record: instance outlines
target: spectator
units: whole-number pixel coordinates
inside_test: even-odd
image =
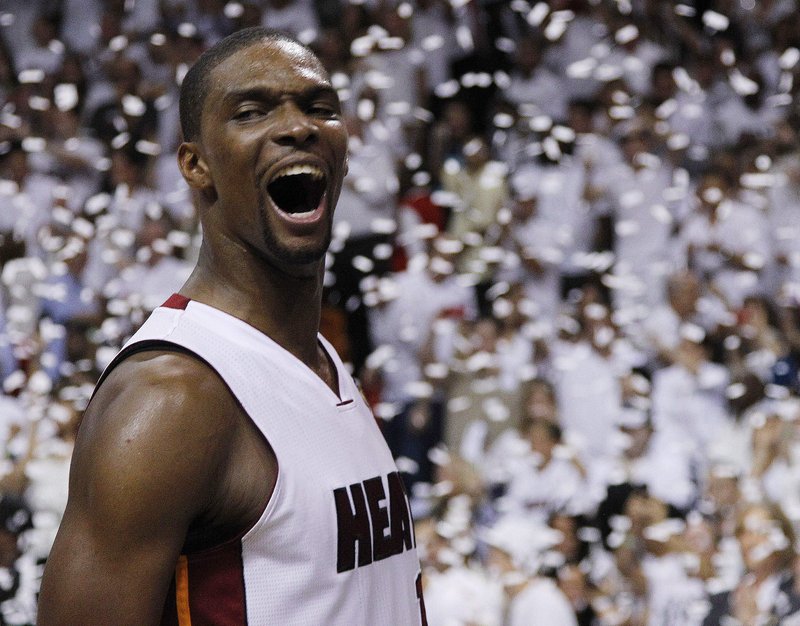
[[[5,535],[10,563],[0,621],[35,624],[36,562],[46,557],[59,516],[73,431],[103,365],[152,307],[179,285],[186,258],[197,254],[198,228],[191,197],[171,155],[180,138],[174,100],[185,70],[206,47],[231,30],[264,22],[295,33],[320,51],[349,119],[352,144],[349,185],[342,193],[328,266],[326,326],[336,330],[406,477],[426,572],[423,581],[431,622],[468,626],[531,618],[529,601],[558,625],[695,626],[737,616],[742,623],[791,623],[793,606],[790,535],[774,508],[800,530],[800,434],[796,409],[800,387],[800,244],[797,140],[800,50],[797,0],[685,3],[560,0],[544,2],[319,2],[315,0],[62,2],[8,0],[0,12],[0,425],[8,458],[0,470],[30,508],[34,525]],[[522,518],[507,526],[545,537],[557,529],[555,545],[515,546],[484,540],[486,529],[507,517],[506,505]],[[784,558],[767,572],[750,556],[780,545]],[[747,533],[769,517],[764,543]]]
[[[394,277],[389,297],[370,310],[370,326],[373,344],[380,347],[366,363],[381,380],[381,401],[387,409],[385,433],[391,449],[396,455],[409,458],[419,467],[410,473],[418,480],[429,481],[432,476],[432,468],[427,453],[442,437],[444,401],[441,391],[428,381],[423,366],[423,352],[427,353],[430,362],[447,363],[453,354],[453,340],[460,321],[474,319],[477,313],[474,293],[458,281],[454,273],[454,241],[441,236],[434,241],[430,258],[423,259],[424,267],[418,263]]]
[[[740,545],[747,576],[742,578],[734,590],[711,597],[711,608],[702,625],[711,626],[723,623],[726,615],[744,624],[754,624],[764,620],[775,620],[778,624],[785,617],[797,613],[800,608],[800,597],[794,584],[793,563],[794,557],[793,546],[795,536],[791,525],[782,512],[774,506],[755,503],[744,508],[738,516],[736,538]]]
[[[686,443],[691,449],[696,462],[700,462],[707,457],[709,447],[721,434],[729,418],[725,393],[729,380],[729,373],[724,367],[710,360],[708,350],[700,337],[684,337],[675,352],[675,363],[656,372],[653,377],[652,396],[653,418],[655,425],[664,435]]]
[[[757,291],[761,273],[767,261],[768,233],[765,216],[753,208],[735,200],[732,187],[720,174],[712,172],[703,177],[696,192],[697,210],[685,220],[679,236],[685,248],[690,268],[705,274],[712,288],[724,299],[727,306],[734,308],[741,306],[744,297]]]
[[[504,582],[508,601],[506,623],[510,626],[543,626],[557,623],[566,626],[577,624],[573,610],[567,598],[551,579],[536,574],[540,561],[540,554],[555,537],[536,523],[521,518],[506,516],[496,523],[487,533],[487,542],[490,546],[489,565]]]

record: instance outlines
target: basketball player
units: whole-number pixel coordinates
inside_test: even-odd
[[[180,111],[184,140],[177,154],[181,171],[197,198],[204,236],[198,264],[186,284],[149,318],[105,372],[81,425],[73,459],[69,503],[43,577],[39,625],[156,625],[404,626],[424,624],[418,563],[408,503],[395,466],[373,418],[336,353],[318,333],[325,254],[331,235],[332,216],[346,170],[347,135],[341,119],[339,101],[319,60],[306,47],[285,36],[258,28],[236,32],[203,54],[182,83]]]

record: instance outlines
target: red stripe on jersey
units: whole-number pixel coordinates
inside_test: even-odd
[[[171,588],[161,625],[174,624],[197,626],[245,626],[247,622],[241,540],[237,538],[219,546],[202,552],[186,555],[181,555],[175,583]]]
[[[185,309],[190,301],[190,299],[182,295],[176,293],[171,295],[161,306],[166,308],[181,309]]]

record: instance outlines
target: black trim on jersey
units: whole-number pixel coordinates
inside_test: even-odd
[[[114,358],[105,369],[98,380],[94,388],[90,401],[94,396],[101,385],[112,371],[124,360],[136,354],[149,351],[162,351],[175,352],[193,357],[210,367],[214,371],[216,371],[207,361],[194,352],[179,344],[165,340],[155,339],[146,339],[137,342],[121,350]]]
[[[264,433],[253,422],[246,410],[242,407],[238,399],[219,372],[206,360],[195,352],[177,343],[161,339],[145,339],[136,342],[122,349],[107,366],[101,375],[96,384],[89,402],[93,399],[100,386],[111,373],[121,362],[130,357],[137,354],[150,351],[162,351],[183,354],[194,358],[209,367],[221,380],[241,409],[246,418],[253,423],[258,435],[263,441],[265,445],[272,449]],[[264,504],[258,519],[248,526],[238,530],[230,536],[210,545],[188,550],[184,544],[180,552],[190,558],[195,555],[201,555],[218,550],[233,542],[238,541],[255,526],[272,498],[272,493]],[[242,579],[244,576],[244,571],[242,567]],[[280,467],[278,463],[278,470],[280,473]]]

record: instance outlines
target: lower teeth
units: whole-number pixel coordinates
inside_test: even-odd
[[[314,213],[314,209],[309,211],[292,213],[289,214],[295,217],[305,217],[310,216]]]

